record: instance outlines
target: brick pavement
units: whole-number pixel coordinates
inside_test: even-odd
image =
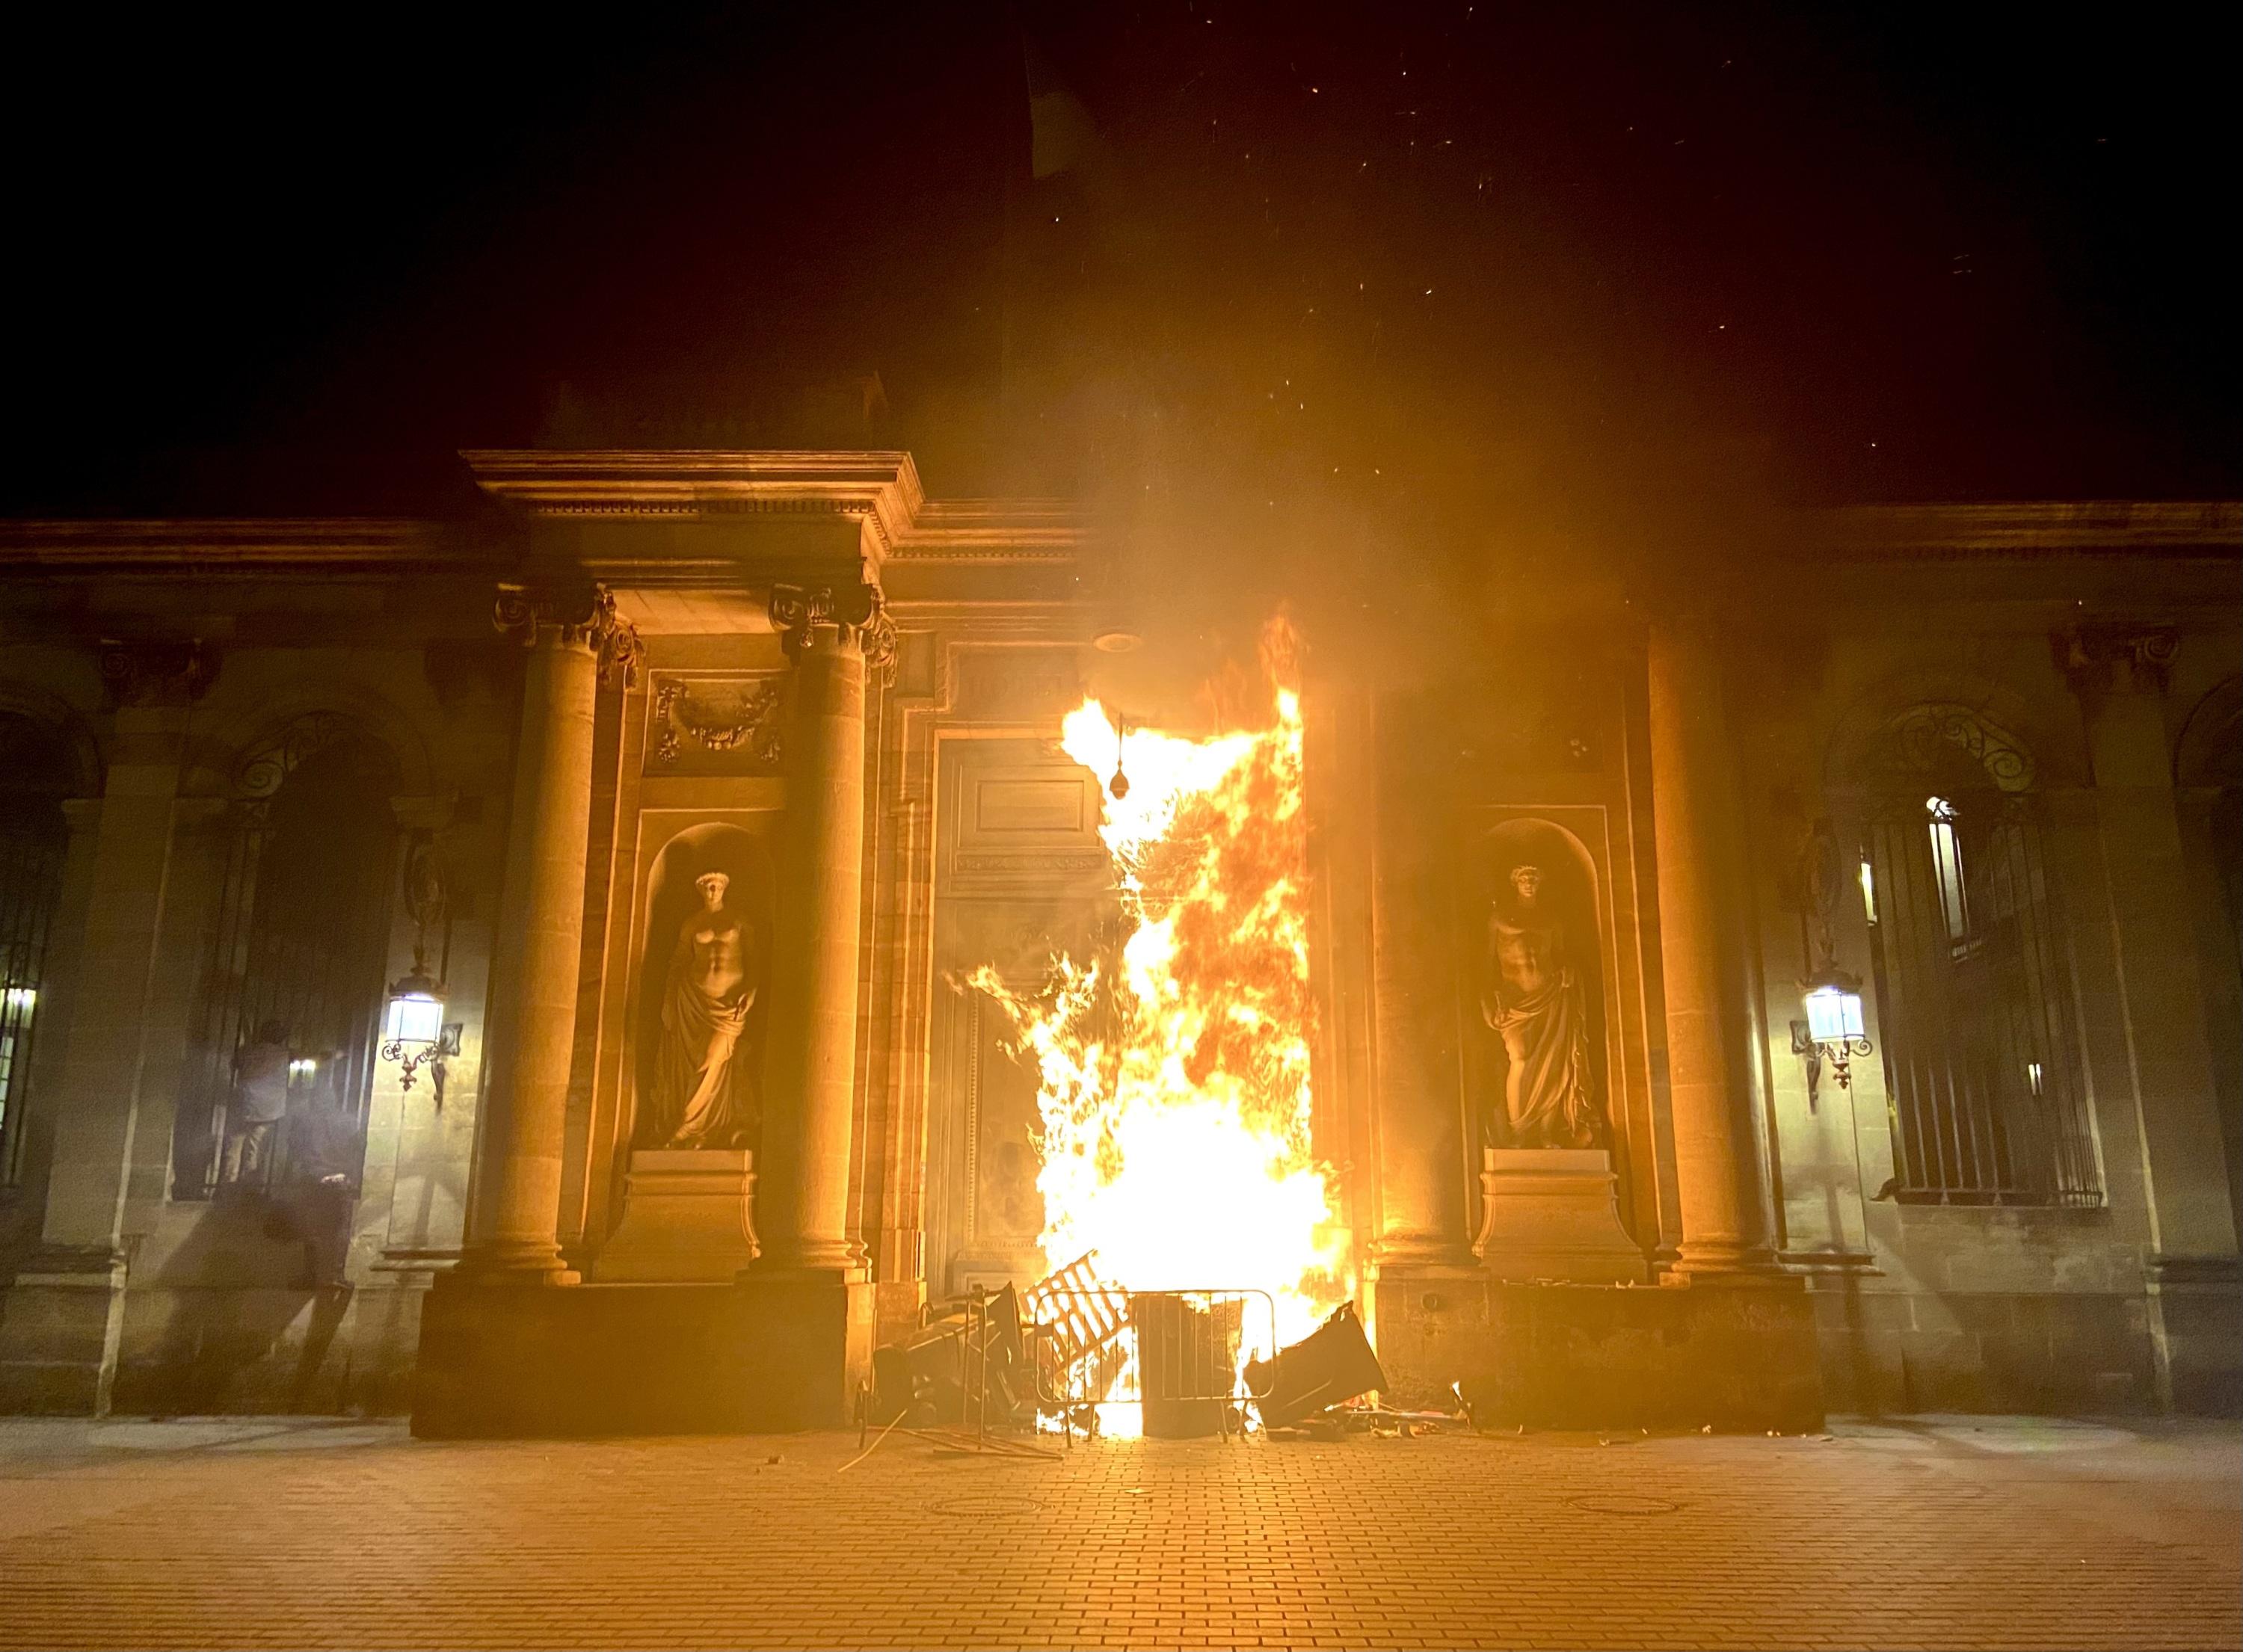
[[[1323,1444],[1106,1442],[1053,1463],[957,1460],[899,1435],[845,1473],[854,1436],[421,1445],[390,1424],[0,1422],[0,1646],[1616,1646],[2233,1647],[2243,1643],[2243,1432],[2207,1423],[2112,1427],[2017,1419],[1842,1427],[1828,1439],[1460,1437]]]

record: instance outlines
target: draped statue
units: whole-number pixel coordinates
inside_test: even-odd
[[[1480,1001],[1484,1019],[1502,1040],[1507,1059],[1505,1083],[1507,1145],[1515,1148],[1593,1148],[1601,1145],[1603,1132],[1594,1091],[1589,1047],[1589,1010],[1561,919],[1539,902],[1543,874],[1535,865],[1519,865],[1510,872],[1511,890],[1495,899],[1490,913],[1486,976]]]
[[[755,1051],[741,1044],[759,984],[751,976],[758,957],[753,930],[724,903],[730,878],[712,870],[695,880],[704,904],[684,920],[672,949],[660,1015],[661,1034],[652,1090],[643,1108],[637,1132],[638,1146],[672,1149],[751,1146],[761,1118],[754,1069]]]

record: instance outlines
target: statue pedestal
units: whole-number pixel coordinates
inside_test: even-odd
[[[1472,1248],[1495,1279],[1517,1283],[1647,1284],[1649,1276],[1645,1255],[1625,1232],[1618,1213],[1616,1177],[1605,1150],[1486,1149],[1483,1151],[1481,1221]]]
[[[631,1154],[622,1221],[596,1260],[595,1277],[602,1283],[700,1282],[729,1284],[754,1260],[759,1251],[753,1219],[754,1185],[753,1153],[744,1150],[641,1150]]]

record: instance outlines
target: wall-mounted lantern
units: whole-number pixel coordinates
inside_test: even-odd
[[[421,949],[416,946],[413,970],[390,986],[383,1035],[382,1058],[401,1063],[402,1089],[411,1090],[420,1066],[428,1064],[439,1106],[442,1103],[444,1061],[461,1053],[464,1024],[444,1022],[445,997],[442,985],[428,974]]]
[[[1828,959],[1802,984],[1806,1020],[1789,1023],[1793,1053],[1805,1058],[1809,1110],[1817,1106],[1821,1069],[1827,1061],[1841,1090],[1850,1090],[1850,1060],[1872,1054],[1873,1046],[1865,1031],[1859,980]]]
[[[1802,944],[1809,974],[1801,984],[1806,1019],[1789,1022],[1792,1053],[1804,1058],[1809,1111],[1817,1110],[1822,1069],[1827,1062],[1840,1089],[1850,1091],[1852,1058],[1873,1053],[1865,1029],[1860,979],[1840,967],[1835,960],[1835,919],[1839,902],[1842,861],[1830,820],[1827,816],[1814,819],[1801,846],[1802,857],[1795,882],[1802,897]],[[1861,887],[1870,923],[1875,923],[1874,892],[1868,860],[1860,862]]]
[[[427,840],[416,843],[408,856],[404,877],[406,899],[417,925],[412,969],[389,987],[383,1028],[381,1058],[401,1064],[401,1088],[409,1091],[421,1066],[428,1067],[438,1108],[443,1103],[446,1060],[461,1054],[463,1024],[444,1020],[446,993],[441,979],[429,973],[426,960],[427,930],[445,919],[448,902],[442,866]]]

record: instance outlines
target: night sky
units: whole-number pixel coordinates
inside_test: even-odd
[[[1468,543],[1507,523],[1525,540],[1746,500],[1771,503],[1998,497],[2233,497],[2243,477],[2229,220],[2236,157],[2224,52],[2186,9],[1802,8],[1148,3],[1132,5],[551,10],[482,21],[368,10],[280,22],[77,9],[10,41],[10,457],[1,507],[14,513],[445,513],[468,493],[453,450],[472,445],[907,446],[937,494],[1053,491],[1220,540],[1316,522]],[[1044,178],[1032,177],[1031,76],[1045,96]]]

